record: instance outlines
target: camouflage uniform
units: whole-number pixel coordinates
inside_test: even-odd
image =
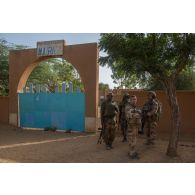
[[[136,153],[136,145],[138,133],[138,129],[140,128],[141,122],[141,110],[137,108],[138,107],[128,104],[125,108],[125,113],[127,121],[128,127],[128,133],[129,149],[129,153],[130,157],[134,157],[133,156],[138,153]]]
[[[156,100],[154,99],[147,101],[144,105],[142,109],[142,113],[145,123],[147,139],[147,144],[154,144],[154,141],[156,136],[156,132],[155,130],[157,126],[157,116],[158,104]],[[150,116],[147,115],[149,112]]]
[[[117,102],[105,100],[102,104],[101,107],[101,117],[103,129],[103,138],[106,145],[106,146],[111,147],[115,137],[116,125],[116,115],[118,111],[118,107],[116,103]]]
[[[119,106],[119,118],[120,126],[123,136],[123,141],[127,141],[127,121],[125,115],[125,106],[129,104],[128,99],[129,99],[129,95],[127,94],[125,94],[122,101]]]

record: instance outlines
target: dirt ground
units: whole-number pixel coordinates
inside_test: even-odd
[[[195,163],[195,135],[183,136],[179,144],[178,151],[178,157],[170,158],[165,155],[168,142],[168,135],[159,135],[155,145],[153,146],[148,146],[144,145],[145,140],[144,136],[139,136],[137,148],[140,155],[140,160],[131,160],[128,156],[128,143],[121,143],[121,136],[117,136],[113,145],[115,149],[109,150],[105,150],[104,144],[97,144],[99,133],[74,133],[54,132],[38,130],[30,130],[20,129],[10,126],[0,124],[0,162],[16,162],[47,163],[62,163],[66,162],[71,163],[81,162],[106,163],[134,163],[132,162],[141,163],[152,163],[156,162],[161,163],[174,163],[178,162],[183,163],[183,162],[188,163],[188,162]]]

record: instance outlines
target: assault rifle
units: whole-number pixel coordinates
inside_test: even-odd
[[[98,128],[98,130],[101,130],[97,143],[97,144],[101,144],[102,142],[102,138],[104,131],[104,129],[102,128]]]

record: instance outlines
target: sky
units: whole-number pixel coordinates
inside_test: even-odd
[[[94,42],[98,42],[100,38],[100,34],[96,33],[0,33],[0,38],[4,38],[8,42],[21,45],[25,45],[30,47],[35,48],[36,46],[37,41],[59,40],[65,40],[67,46],[68,45],[78,44]],[[103,82],[104,83],[109,84],[110,88],[112,88],[116,86],[113,82],[111,75],[112,73],[110,69],[106,67],[101,67],[100,65],[99,72],[99,82]],[[100,52],[100,56],[105,54],[102,52]]]

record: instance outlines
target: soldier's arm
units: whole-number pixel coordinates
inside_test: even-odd
[[[125,114],[126,120],[130,120],[128,119],[132,118],[132,110],[130,106],[125,106]]]
[[[142,108],[143,109],[141,109],[143,113],[147,108],[147,106],[148,108],[147,103],[145,103]]]
[[[115,105],[115,110],[118,114],[119,111],[119,108],[116,102]]]
[[[155,101],[152,107],[152,110],[147,114],[150,116],[151,116],[157,113],[158,107],[157,101],[156,103]]]
[[[101,107],[101,112],[100,110],[101,116],[102,119],[105,113],[105,102],[106,101],[102,102]]]
[[[122,106],[123,105],[119,104],[119,122],[121,120],[122,112]]]
[[[142,115],[142,110],[138,108],[137,107],[136,112],[140,115]]]

